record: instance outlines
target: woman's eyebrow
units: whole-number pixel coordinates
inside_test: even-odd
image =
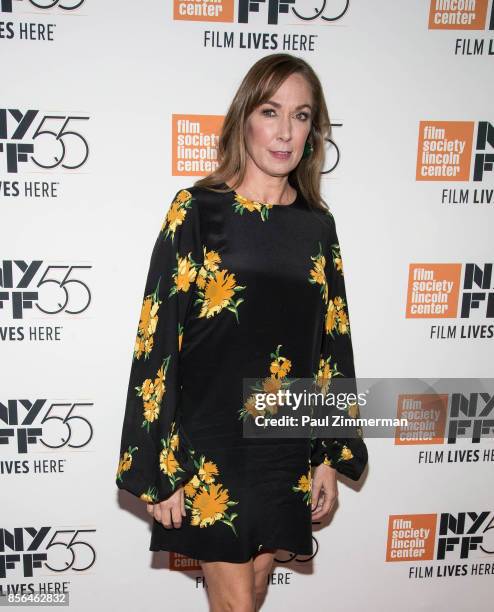
[[[272,100],[267,100],[267,101],[263,103],[268,104],[270,104],[276,107],[276,108],[280,108],[282,106],[279,103]],[[297,110],[298,110],[302,108],[307,107],[312,110],[312,108],[310,104],[306,103],[299,105],[294,109]]]

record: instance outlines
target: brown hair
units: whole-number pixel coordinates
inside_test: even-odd
[[[292,170],[288,177],[289,183],[301,193],[311,207],[329,209],[320,192],[320,181],[324,160],[324,142],[331,134],[331,125],[321,83],[311,66],[304,59],[285,53],[278,53],[266,56],[257,61],[248,71],[238,89],[227,112],[219,138],[218,153],[219,165],[212,173],[194,183],[195,186],[208,188],[214,191],[227,192],[240,185],[244,177],[246,164],[245,129],[246,120],[254,109],[269,99],[289,76],[295,73],[301,74],[307,81],[312,91],[313,105],[310,133],[307,140],[313,147],[312,153],[307,157],[302,157],[297,167]],[[236,175],[237,180],[230,190],[212,188],[229,180]]]

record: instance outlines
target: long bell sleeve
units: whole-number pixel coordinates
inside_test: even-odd
[[[196,278],[202,256],[198,205],[190,191],[183,189],[176,194],[168,209],[152,251],[133,351],[121,437],[120,453],[116,477],[117,488],[126,490],[149,504],[165,500],[194,474],[194,464],[189,452],[190,443],[180,430],[178,408],[181,387],[180,353],[186,328],[186,317],[192,302]]]
[[[352,380],[348,381],[351,392],[357,394],[353,351],[348,307],[340,247],[333,215],[328,211],[324,218],[329,228],[328,240],[322,250],[322,262],[321,266],[324,270],[324,284],[322,291],[325,307],[324,323],[321,343],[319,368],[316,377],[319,387],[329,388],[333,378],[344,376]],[[355,481],[360,478],[368,461],[367,448],[362,436],[362,429],[355,425],[355,435],[350,438],[326,438],[314,437],[311,442],[311,464],[315,466],[325,463]],[[356,418],[360,417],[358,403],[348,403],[343,413],[345,417]]]

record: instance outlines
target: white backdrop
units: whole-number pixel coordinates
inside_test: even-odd
[[[323,179],[324,193],[336,218],[344,261],[357,372],[359,377],[487,377],[492,375],[493,298],[492,247],[494,120],[492,113],[494,44],[492,2],[366,0],[214,1],[133,0],[0,0],[2,103],[0,107],[0,346],[2,367],[0,409],[0,593],[68,590],[72,610],[102,609],[146,610],[167,604],[177,612],[207,609],[203,575],[195,563],[174,554],[149,552],[150,522],[143,503],[114,486],[119,441],[136,325],[152,244],[173,195],[202,174],[177,173],[174,114],[197,121],[202,131],[217,130],[234,92],[251,64],[265,54],[287,50],[307,59],[322,79],[333,125],[333,143],[328,150],[328,167],[336,165]],[[393,440],[368,439],[369,467],[358,486],[341,477],[338,507],[329,521],[314,525],[316,552],[313,559],[278,556],[265,610],[306,608],[344,610],[491,610],[493,594],[494,536],[493,437],[478,443],[399,445]],[[409,268],[417,264],[455,282],[445,319],[411,315]],[[465,151],[427,181],[419,174],[423,122],[442,129],[438,139],[463,143]],[[414,527],[431,526],[424,558],[388,561],[388,525],[397,514]],[[439,558],[441,516],[466,514],[466,527],[443,560]],[[441,461],[422,462],[420,451],[478,450]],[[459,549],[474,519],[480,517],[474,531],[480,545],[463,559]],[[462,318],[458,305],[474,290],[480,307]],[[483,273],[484,286],[465,287],[469,265]],[[174,9],[203,11],[196,20],[174,18]],[[474,175],[474,161],[482,160],[483,176]],[[477,337],[461,337],[461,329],[478,331]],[[208,21],[208,11],[217,12],[222,21]],[[446,338],[447,327],[457,335]]]

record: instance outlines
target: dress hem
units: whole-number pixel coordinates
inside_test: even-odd
[[[223,556],[219,559],[217,555],[201,555],[200,560],[209,561],[220,561],[234,563],[245,563],[254,557],[260,549],[255,549],[248,557],[239,559],[225,558]],[[280,544],[267,543],[262,545],[263,548],[270,549],[281,549],[295,555],[313,556],[314,551],[307,552],[300,548],[297,550],[292,550]],[[149,551],[154,552],[174,552],[199,561],[199,559],[190,555],[191,554],[180,550],[176,546],[165,548],[150,544]]]

